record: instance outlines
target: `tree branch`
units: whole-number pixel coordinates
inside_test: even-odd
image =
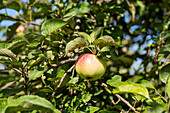
[[[76,61],[78,57],[73,58],[75,59],[70,59],[64,60],[60,62],[57,64],[53,64],[48,67],[44,69],[44,73],[51,69],[52,68],[56,68],[60,66],[68,63],[75,62]]]
[[[25,23],[34,25],[41,26],[41,24],[28,21],[24,20],[17,19],[10,16],[4,15],[5,14],[0,14],[0,16],[7,18],[11,20],[12,20]]]

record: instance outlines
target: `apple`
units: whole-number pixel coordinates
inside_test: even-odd
[[[96,80],[102,77],[104,74],[106,70],[107,65],[105,60],[102,57],[101,59],[99,58],[95,55],[88,53],[86,54],[84,54],[80,56],[79,57],[76,62],[75,64],[75,68],[77,73],[80,77],[91,81]]]

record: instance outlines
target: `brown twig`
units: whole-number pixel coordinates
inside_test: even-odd
[[[114,94],[115,96],[121,100],[128,106],[135,112],[136,112],[135,108],[127,101],[119,95],[118,94]]]
[[[75,65],[74,65],[69,69],[68,69],[66,73],[64,75],[60,80],[59,85],[58,83],[57,87],[58,89],[61,85],[64,79],[67,74],[68,73],[72,71],[74,69]],[[57,92],[53,92],[50,100],[52,102],[53,99],[56,93]]]
[[[114,94],[117,98],[124,102],[127,106],[135,112],[136,112],[135,108],[126,100],[118,94]],[[108,89],[108,88],[107,84],[103,83],[100,85],[103,86]]]
[[[13,17],[2,14],[0,14],[0,16],[7,18],[11,20],[17,21],[25,23],[34,25],[41,26],[41,24],[28,21],[14,18]]]
[[[58,83],[57,87],[58,89],[61,85],[64,79],[67,74],[68,73],[72,71],[74,69],[75,65],[74,65],[68,70],[67,71],[61,79],[59,85]]]
[[[51,69],[52,68],[56,68],[60,66],[68,63],[75,62],[77,59],[77,57],[73,58],[75,59],[70,59],[64,60],[57,64],[53,64],[44,69],[44,73]]]

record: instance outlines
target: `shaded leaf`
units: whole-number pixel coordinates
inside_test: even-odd
[[[25,35],[25,38],[30,42],[35,41],[33,40],[37,40],[43,38],[44,38],[44,36],[40,34],[36,33],[29,33]]]
[[[65,50],[66,54],[71,51],[79,47],[82,47],[90,45],[89,44],[87,40],[83,38],[79,38],[81,37],[77,38],[69,42],[66,46]]]
[[[133,61],[131,58],[127,57],[123,57],[125,56],[121,57],[118,57],[118,60],[121,60],[124,64],[129,65],[130,65],[134,62]]]
[[[90,11],[90,4],[87,2],[82,2],[79,10],[83,13],[89,13]]]
[[[147,89],[145,89],[147,88],[142,85],[135,83],[122,82],[120,85],[115,88],[112,92],[115,93],[133,93],[141,95],[147,98],[149,98],[149,94]]]
[[[14,37],[16,38],[12,41],[13,42],[9,44],[7,48],[11,50],[21,46],[23,46],[30,43],[28,41],[25,37]]]
[[[104,36],[100,37],[100,38],[93,41],[93,44],[96,45],[97,45],[101,48],[103,48],[105,46],[118,46],[118,45],[111,36]]]
[[[42,7],[48,9],[52,8],[50,6],[51,4],[52,3],[47,0],[35,0],[33,4],[34,7]]]
[[[0,49],[0,56],[5,56],[9,57],[13,59],[16,59],[16,56],[11,50],[7,49],[3,48],[5,49]]]
[[[45,36],[53,32],[58,29],[67,24],[66,22],[60,19],[50,19],[46,21],[42,24],[41,29],[41,34]]]
[[[29,66],[28,65],[29,69],[33,67],[41,64],[45,59],[45,58],[44,54],[40,54],[38,58],[37,59],[32,61],[30,65]]]
[[[164,68],[163,66],[159,72],[159,77],[162,82],[165,83],[167,82],[168,77],[170,77],[170,64],[165,65]]]
[[[122,83],[121,78],[122,80],[122,77],[118,75],[116,75],[113,77],[109,80],[108,79],[106,83],[109,85],[113,87],[117,87],[118,86]]]
[[[0,8],[9,8],[19,11],[20,9],[20,5],[18,1],[14,0],[9,0],[5,2],[3,3],[5,4],[0,4],[3,6],[0,6]]]
[[[82,38],[87,39],[89,42],[90,44],[92,41],[92,39],[87,33],[83,32],[78,32],[78,35]]]
[[[0,63],[5,64],[13,64],[13,65],[21,67],[22,65],[22,63],[17,61],[12,61],[8,59],[6,59],[0,58]]]
[[[97,28],[93,30],[93,31],[90,35],[90,36],[92,40],[92,42],[96,39],[101,32],[103,28],[104,27],[97,27]]]
[[[168,77],[167,84],[166,85],[166,89],[168,97],[170,97],[170,77]]]
[[[39,110],[49,113],[62,113],[54,107],[49,101],[41,97],[33,95],[25,95],[11,101],[6,107],[3,111],[2,113],[9,113],[19,111],[34,110]]]
[[[149,81],[145,80],[141,80],[141,83],[140,84],[146,87],[151,89],[155,89],[154,85]]]

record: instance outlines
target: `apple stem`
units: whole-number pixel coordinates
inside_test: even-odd
[[[96,52],[93,52],[87,45],[86,47],[87,49],[94,54]]]

